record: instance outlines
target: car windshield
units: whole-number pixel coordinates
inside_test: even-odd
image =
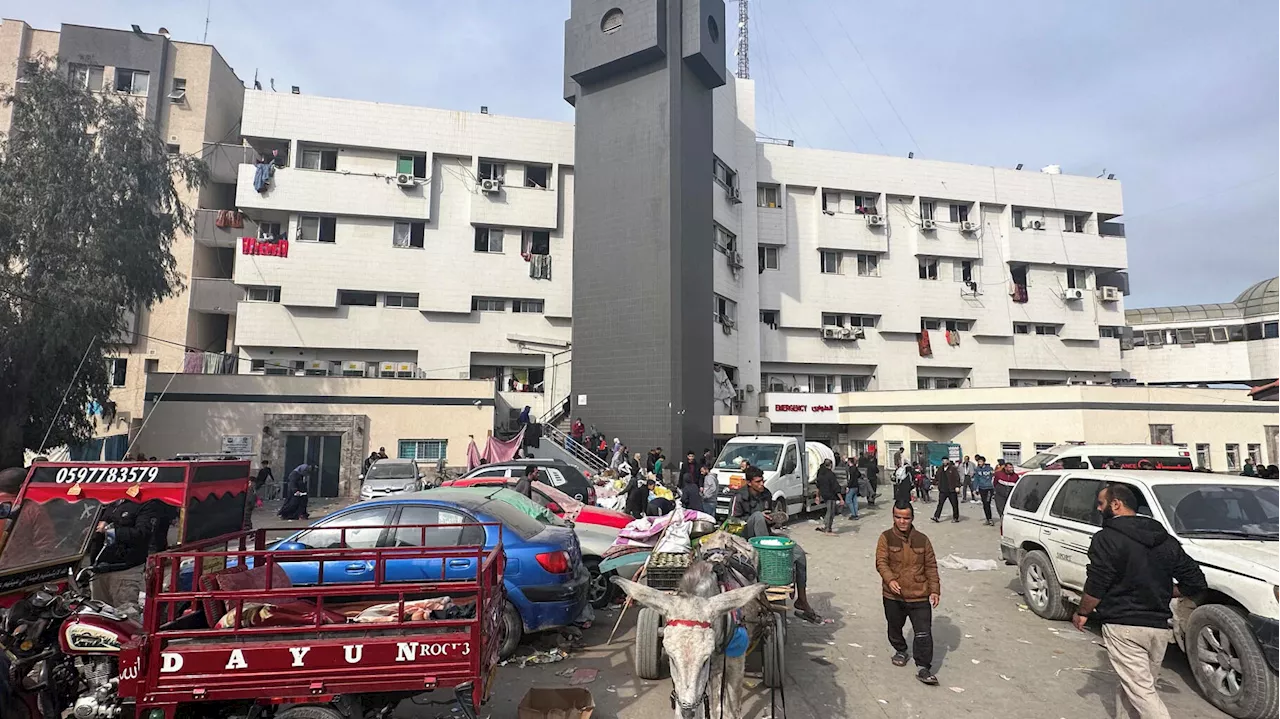
[[[84,553],[90,535],[97,521],[101,505],[97,500],[86,499],[70,502],[60,499],[53,499],[42,503],[31,501],[23,502],[11,527],[0,556],[0,571],[73,560]]]
[[[1036,454],[1019,465],[1020,469],[1035,470],[1040,469],[1050,462],[1053,458],[1057,456],[1056,453],[1041,452]]]
[[[1278,523],[1278,495],[1280,491],[1276,486],[1237,484],[1207,485],[1202,484],[1155,485],[1154,490],[1157,499],[1177,534],[1190,537],[1276,539],[1280,534]]]
[[[718,469],[726,469],[735,470],[739,469],[741,460],[745,459],[749,464],[765,471],[772,471],[777,470],[780,456],[784,445],[777,444],[729,443],[723,450],[715,466]]]
[[[365,476],[365,480],[390,480],[394,479],[405,480],[416,478],[416,466],[412,463],[404,463],[378,462],[371,466]]]

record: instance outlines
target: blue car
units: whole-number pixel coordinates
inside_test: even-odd
[[[331,527],[345,527],[347,547],[417,546],[423,542],[423,529],[414,525],[447,525],[425,528],[427,546],[480,545],[489,550],[497,545],[499,532],[496,526],[480,527],[474,523],[500,523],[506,564],[504,578],[507,602],[504,613],[505,629],[501,657],[513,654],[523,634],[569,626],[585,607],[590,582],[589,573],[582,562],[579,544],[571,527],[545,525],[511,503],[495,497],[512,489],[486,487],[482,488],[444,488],[361,502],[329,515],[317,523],[286,538],[273,546],[277,551],[341,547],[341,531]],[[386,564],[387,580],[418,581],[442,577],[441,558],[388,560]],[[325,561],[324,581],[373,581],[373,562]],[[317,584],[320,562],[288,562],[280,557],[280,564],[295,585]],[[475,558],[452,558],[442,570],[445,580],[475,579],[477,568]],[[395,526],[411,525],[397,531]]]

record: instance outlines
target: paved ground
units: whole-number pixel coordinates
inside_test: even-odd
[[[873,554],[878,534],[889,525],[887,508],[865,511],[859,521],[840,520],[838,537],[814,533],[815,522],[802,519],[792,523],[790,534],[808,550],[810,561],[810,596],[819,612],[834,622],[818,626],[794,619],[789,624],[786,699],[792,717],[873,717],[954,719],[959,716],[1075,718],[1114,717],[1115,680],[1095,626],[1083,635],[1066,623],[1047,622],[1023,608],[1016,568],[999,563],[998,528],[983,526],[981,507],[963,504],[964,522],[935,524],[928,520],[934,505],[920,507],[918,527],[931,537],[937,554],[998,560],[997,571],[942,570],[942,602],[934,617],[936,668],[942,686],[927,687],[915,681],[912,669],[891,666]],[[519,701],[530,686],[564,686],[568,680],[556,675],[572,668],[596,668],[600,676],[587,686],[598,704],[595,716],[634,719],[669,716],[670,681],[643,681],[632,676],[632,632],[635,610],[627,616],[615,645],[604,645],[618,610],[601,613],[595,626],[585,632],[585,648],[561,663],[521,668],[513,664],[499,669],[495,694],[483,713],[497,719],[514,719]],[[1159,687],[1173,717],[1225,717],[1199,696],[1182,652],[1171,645]],[[769,691],[760,688],[747,692],[747,717],[768,716]],[[405,704],[395,713],[400,718],[425,719],[450,715],[447,710]],[[275,526],[270,511],[258,511],[259,526]],[[322,510],[313,505],[313,520]]]

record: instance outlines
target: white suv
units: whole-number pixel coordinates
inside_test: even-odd
[[[1165,471],[1111,471],[1082,469],[1070,471],[1032,472],[1021,477],[1009,498],[1001,529],[1001,553],[1007,563],[1018,564],[1027,604],[1038,616],[1056,621],[1069,618],[1083,591],[1091,539],[1102,523],[1095,504],[1098,491],[1109,481],[1128,485],[1139,499],[1138,513],[1159,520],[1203,570],[1210,591],[1198,607],[1187,600],[1174,600],[1173,634],[1188,658],[1201,692],[1218,708],[1238,719],[1275,719],[1278,710],[1277,639],[1280,616],[1280,527],[1278,523],[1278,484],[1272,480]]]

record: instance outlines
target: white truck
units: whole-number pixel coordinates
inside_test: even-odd
[[[1095,496],[1107,483],[1123,483],[1132,489],[1139,500],[1137,513],[1159,521],[1201,567],[1210,589],[1197,605],[1189,599],[1175,599],[1172,604],[1174,638],[1186,654],[1200,691],[1213,705],[1237,719],[1275,719],[1278,708],[1277,668],[1280,631],[1280,530],[1277,524],[1278,490],[1276,481],[1176,471],[1085,470],[1033,471],[1020,477],[1011,495],[1001,525],[1000,549],[1006,562],[1018,565],[1027,606],[1042,618],[1053,620],[1068,619],[1081,598],[1089,563],[1088,552],[1093,534],[1102,527]]]
[[[814,506],[812,486],[818,470],[824,460],[835,460],[834,451],[823,443],[811,441],[806,442],[805,477],[801,477],[798,437],[783,435],[757,435],[753,436],[738,436],[730,439],[721,452],[712,470],[720,486],[720,493],[717,499],[716,514],[723,516],[729,513],[734,494],[745,485],[745,476],[740,467],[743,460],[763,471],[766,489],[773,497],[775,509],[790,512],[810,510]]]

